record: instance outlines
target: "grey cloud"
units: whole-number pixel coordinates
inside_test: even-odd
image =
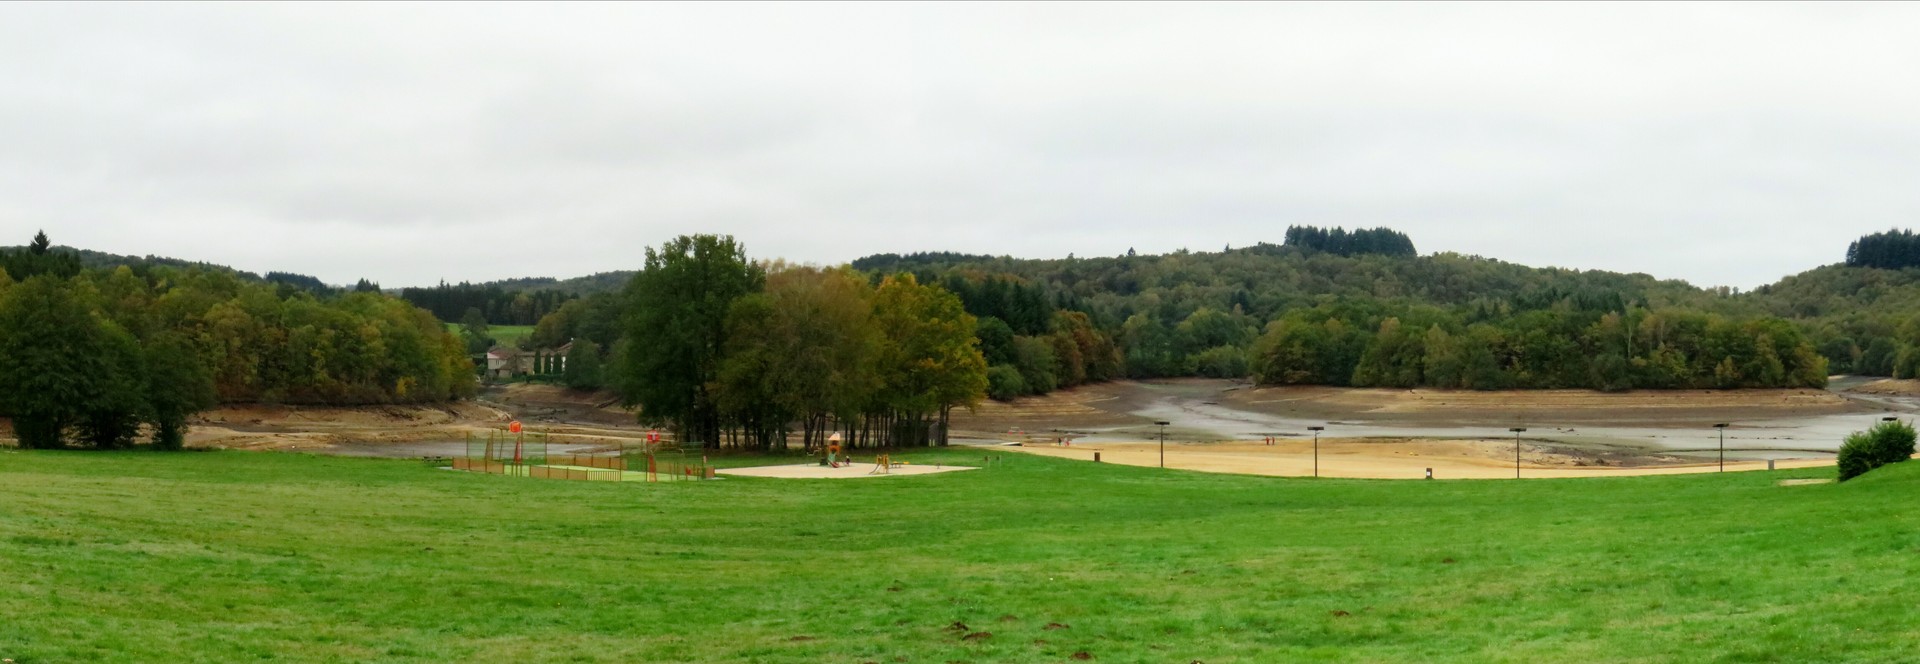
[[[1410,232],[1424,251],[1458,251],[1536,265],[1616,269],[1746,288],[1838,259],[1852,236],[1915,220],[1920,89],[1901,84],[1920,50],[1908,36],[1920,11],[1899,5],[1145,5],[206,4],[0,6],[0,243],[45,227],[61,242],[121,253],[151,253],[397,285],[634,268],[644,247],[683,232],[733,232],[758,256],[832,263],[879,251],[949,250],[1039,257],[1216,248],[1277,240],[1286,224],[1390,225]]]

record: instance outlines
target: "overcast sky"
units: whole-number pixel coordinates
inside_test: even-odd
[[[1463,252],[1527,264],[1635,271],[1707,285],[1750,287],[1840,259],[1852,237],[1920,220],[1920,12],[1907,5],[1480,4],[584,5],[134,5],[0,5],[0,244],[19,244],[41,227],[59,244],[312,274],[338,284],[366,276],[389,287],[524,276],[570,276],[639,266],[644,247],[685,232],[734,233],[754,256],[837,264],[871,253],[941,250],[1034,257],[1113,255],[1279,242],[1288,224],[1397,227],[1424,252]]]

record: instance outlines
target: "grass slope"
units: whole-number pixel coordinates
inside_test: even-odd
[[[1913,598],[1920,595],[1920,516],[1909,505],[1920,484],[1920,463],[1888,468],[1846,485],[1776,487],[1779,478],[1831,475],[1831,469],[1616,479],[1440,482],[1279,479],[1175,472],[1010,455],[979,471],[907,478],[827,481],[752,479],[649,485],[530,480],[439,471],[414,462],[256,453],[63,453],[0,451],[0,655],[19,661],[466,661],[1067,662],[1077,653],[1119,662],[1424,661],[1501,662],[1910,661],[1920,656],[1920,633],[1910,625]],[[978,450],[908,454],[919,462],[980,462]]]
[[[529,325],[490,325],[488,329],[489,335],[500,345],[512,347],[518,345],[521,340],[531,335],[535,326]],[[457,323],[445,323],[449,332],[458,335],[462,327]]]

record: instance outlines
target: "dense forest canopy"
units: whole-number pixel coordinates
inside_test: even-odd
[[[1311,226],[1291,226],[1285,231],[1284,246],[1299,249],[1325,252],[1343,256],[1367,254],[1401,257],[1412,257],[1418,255],[1409,235],[1386,228],[1356,229],[1350,233],[1341,227],[1328,229]]]
[[[919,252],[904,255],[889,253],[872,255],[854,260],[851,265],[854,269],[866,272],[894,272],[911,271],[914,267],[933,264],[948,264],[981,263],[994,260],[993,256],[947,252]]]
[[[611,271],[562,280],[549,277],[518,278],[478,283],[439,284],[431,287],[410,287],[401,289],[400,296],[433,312],[442,319],[451,322],[459,321],[468,309],[478,309],[490,325],[532,325],[574,298],[598,296],[613,296],[622,293],[634,276],[635,271]]]
[[[430,313],[374,291],[317,297],[304,289],[245,279],[231,271],[171,267],[161,264],[82,269],[77,253],[52,249],[42,236],[24,250],[0,252],[0,386],[0,413],[12,418],[23,445],[47,448],[77,442],[107,448],[128,446],[143,430],[161,447],[178,447],[187,415],[218,402],[353,404],[439,401],[472,395],[475,385],[474,367],[461,346]]]
[[[1861,237],[1848,247],[1845,264],[1849,266],[1890,269],[1899,269],[1920,266],[1920,238],[1911,229],[1895,229]]]
[[[1120,358],[1116,375],[1144,378],[1182,376],[1252,377],[1263,382],[1377,386],[1641,388],[1818,386],[1829,368],[1809,321],[1783,321],[1763,295],[1704,289],[1640,274],[1537,268],[1455,254],[1414,257],[1410,238],[1386,228],[1355,232],[1294,227],[1283,245],[1261,244],[1224,251],[1037,260],[936,253],[871,257],[855,264],[906,272],[961,293],[971,313],[986,319],[1007,315],[1031,322],[1020,303],[1044,302],[1050,312],[1071,312],[1086,318],[1094,335],[1109,335]],[[978,335],[994,367],[994,397],[1046,391],[1047,380],[1024,380],[1019,354],[996,351],[1008,333],[989,324]],[[1036,344],[1026,344],[1028,357],[1040,354]]]
[[[570,292],[551,290],[511,290],[497,284],[472,284],[463,282],[452,285],[443,283],[433,287],[411,287],[400,289],[401,298],[432,313],[443,321],[461,321],[469,310],[478,310],[489,325],[533,325],[578,295]]]
[[[217,264],[151,255],[143,256],[129,256],[50,244],[40,248],[64,261],[72,261],[81,269],[111,270],[125,265],[139,275],[145,275],[151,268],[164,267],[180,270],[195,269],[203,271],[227,273],[247,282],[264,282],[283,283],[321,295],[331,294],[339,290],[312,276],[283,272],[270,272],[265,276]],[[27,252],[39,243],[46,240],[42,232],[36,237],[34,245],[0,249],[0,254]]]
[[[1905,378],[1920,377],[1920,261],[1920,239],[1910,231],[1896,230],[1863,236],[1848,247],[1846,263],[1813,269],[1758,289],[1737,299],[1757,313],[1787,318],[1801,327],[1822,356],[1828,358],[1832,372]]]

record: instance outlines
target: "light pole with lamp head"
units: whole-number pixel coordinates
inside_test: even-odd
[[[1725,449],[1724,442],[1725,438],[1724,433],[1730,423],[1717,423],[1712,426],[1719,431],[1719,472],[1724,472],[1724,457]]]
[[[1159,464],[1161,468],[1165,467],[1164,459],[1165,431],[1165,427],[1171,423],[1167,421],[1156,421],[1155,424],[1160,427],[1159,438],[1160,438],[1159,449],[1159,454],[1160,460]]]
[[[1521,457],[1520,448],[1520,433],[1527,431],[1526,427],[1513,427],[1508,429],[1515,434],[1515,476],[1517,480],[1521,477],[1520,470]]]
[[[1313,432],[1313,476],[1318,478],[1318,437],[1325,428],[1324,426],[1308,426],[1308,430]]]

